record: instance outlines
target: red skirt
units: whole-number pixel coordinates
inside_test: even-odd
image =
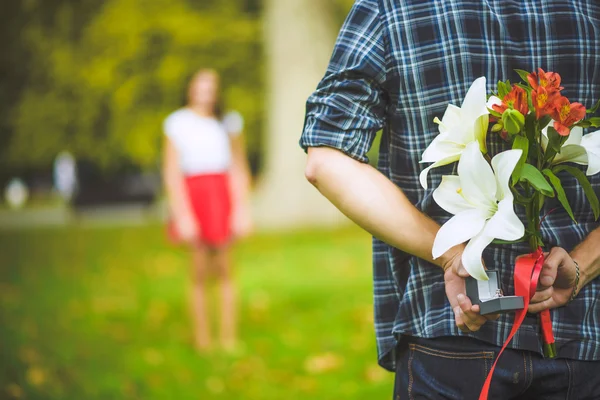
[[[231,207],[231,200],[228,175],[224,173],[220,174],[204,174],[185,177],[185,182],[192,212],[199,230],[199,238],[201,242],[212,247],[217,247],[226,244],[230,241],[231,233],[230,227]],[[173,223],[169,223],[169,235],[172,240],[179,242],[178,234]]]

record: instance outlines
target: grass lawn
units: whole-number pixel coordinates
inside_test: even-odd
[[[372,319],[370,238],[356,228],[332,232],[311,232],[257,236],[237,245],[235,252],[241,304],[240,332],[245,345],[241,354],[200,356],[193,351],[191,329],[187,306],[188,260],[185,252],[166,243],[161,225],[139,228],[75,228],[0,232],[0,399],[262,399],[385,399],[391,396],[394,376],[377,367]]]

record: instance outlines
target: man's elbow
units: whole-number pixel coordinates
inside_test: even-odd
[[[317,186],[324,169],[327,168],[327,162],[329,154],[328,155],[330,149],[324,148],[308,148],[308,154],[307,161],[305,169],[305,177],[312,185]]]

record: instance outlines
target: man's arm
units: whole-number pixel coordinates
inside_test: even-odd
[[[367,164],[359,162],[339,151],[328,147],[314,147],[308,149],[308,160],[305,173],[308,180],[330,201],[342,212],[360,226],[381,240],[406,252],[434,263],[443,269],[447,296],[455,314],[455,318],[458,328],[465,332],[477,331],[488,320],[497,319],[497,315],[483,317],[479,313],[479,306],[473,306],[465,294],[465,285],[464,278],[469,276],[462,266],[461,258],[464,245],[456,246],[434,261],[432,257],[432,247],[439,225],[419,211],[406,197],[399,188],[374,168]]]
[[[397,248],[433,263],[443,268],[461,249],[458,245],[436,260],[432,259],[432,247],[439,225],[422,213],[413,205],[396,185],[370,165],[353,159],[338,150],[326,147],[309,148],[308,159],[305,173],[308,180],[330,201],[343,213],[364,229],[379,239]]]
[[[581,276],[579,289],[586,285],[599,276],[600,276],[600,228],[599,228],[591,232],[584,241],[571,252],[571,257],[579,263]]]
[[[576,286],[578,295],[582,288],[600,275],[600,227],[590,233],[586,239],[569,254],[564,249],[557,247],[551,249],[546,258],[540,277],[540,282],[538,290],[532,299],[528,311],[534,313],[563,306],[568,303]],[[576,267],[574,260],[580,265],[580,278],[577,284],[576,279]]]

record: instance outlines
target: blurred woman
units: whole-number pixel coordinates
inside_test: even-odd
[[[248,207],[249,171],[241,135],[243,122],[238,113],[222,114],[218,73],[212,70],[199,70],[188,85],[187,105],[169,115],[164,122],[165,142],[163,173],[171,217],[170,230],[172,236],[187,244],[192,254],[192,279],[193,285],[191,297],[195,334],[195,343],[198,351],[207,351],[213,346],[207,307],[207,278],[213,274],[219,287],[220,307],[220,342],[223,347],[230,350],[235,347],[237,318],[236,295],[232,274],[230,247],[233,238],[247,235],[251,229],[251,221]]]

